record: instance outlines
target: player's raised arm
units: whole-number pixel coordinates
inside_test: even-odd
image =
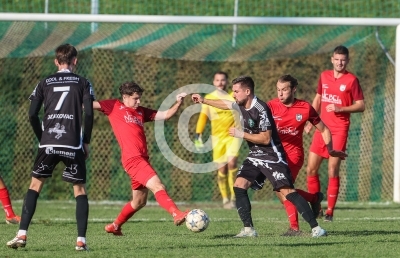
[[[192,99],[194,103],[199,103],[204,104],[215,107],[220,109],[227,110],[233,109],[232,106],[234,102],[227,100],[216,100],[206,99],[202,97],[198,94],[192,94]]]
[[[156,115],[154,120],[167,120],[173,116],[178,110],[181,105],[182,105],[184,97],[188,94],[184,93],[181,93],[176,96],[176,103],[169,109],[165,111],[158,111]]]

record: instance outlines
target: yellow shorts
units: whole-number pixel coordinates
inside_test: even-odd
[[[238,157],[240,145],[240,140],[237,138],[229,136],[224,136],[226,137],[213,137],[213,142],[212,140],[213,148],[213,161],[217,163],[227,163],[229,157]]]

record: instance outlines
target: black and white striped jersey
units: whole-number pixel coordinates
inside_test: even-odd
[[[262,145],[247,141],[249,148],[249,153],[248,157],[252,157],[266,159],[273,161],[286,161],[284,150],[279,137],[273,117],[270,108],[266,104],[266,103],[260,100],[256,97],[254,97],[250,108],[246,110],[244,106],[239,106],[235,103],[233,109],[240,109],[240,118],[244,128],[243,128],[245,133],[256,134],[270,130],[272,131],[271,139],[269,144]]]
[[[74,149],[79,149],[82,145],[82,128],[83,106],[83,101],[90,98],[94,101],[94,92],[91,83],[85,78],[67,70],[62,70],[47,77],[38,83],[29,98],[31,100],[36,100],[43,103],[44,111],[44,115],[42,119],[42,128],[43,132],[40,141],[39,147],[62,147]]]

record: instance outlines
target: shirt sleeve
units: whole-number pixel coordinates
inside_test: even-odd
[[[43,99],[43,94],[42,89],[40,81],[35,87],[29,98],[30,101],[34,100],[43,101],[44,97]]]
[[[105,100],[99,101],[99,103],[101,107],[100,111],[104,113],[104,114],[108,116],[109,115],[110,115],[114,107],[115,103],[118,100],[113,99],[111,100]]]
[[[143,118],[144,122],[148,122],[156,120],[155,119],[156,113],[157,115],[158,110],[149,109],[149,108],[142,107],[143,111]]]
[[[320,76],[318,81],[317,90],[316,94],[317,92],[317,94],[322,95],[322,79],[321,81],[322,76]]]
[[[91,83],[87,80],[86,81],[85,86],[85,90],[83,99],[90,99],[95,100],[95,97],[93,88]]]
[[[353,82],[351,90],[352,97],[354,101],[361,100],[363,100],[364,99],[363,92],[359,83],[359,81],[357,77]]]
[[[313,107],[312,105],[308,104],[309,108],[309,116],[308,121],[315,126],[316,125],[320,123],[321,121],[321,119],[318,113]]]
[[[273,118],[271,110],[267,107],[266,109],[260,111],[259,114],[259,130],[260,132],[264,132],[270,130],[272,130],[271,122],[270,122]]]

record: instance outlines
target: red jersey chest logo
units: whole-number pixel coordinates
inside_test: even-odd
[[[296,114],[296,121],[300,122],[301,121],[303,116],[301,115],[303,114]]]
[[[133,112],[126,110],[124,111],[126,112],[123,116],[126,123],[133,123],[142,127],[143,127],[143,117],[141,116],[135,116],[137,115]]]

